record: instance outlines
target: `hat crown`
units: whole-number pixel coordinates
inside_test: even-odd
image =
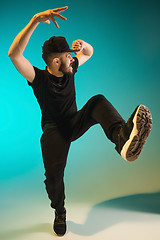
[[[58,36],[59,37],[54,36],[49,39],[50,40],[45,41],[45,42],[42,48],[44,54],[45,53],[58,53],[69,52],[74,51],[70,49],[68,44],[65,38],[66,37]]]

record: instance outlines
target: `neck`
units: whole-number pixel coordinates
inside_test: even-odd
[[[61,71],[53,69],[48,66],[47,67],[47,71],[51,74],[57,77],[63,77],[64,75],[65,74],[61,72]]]

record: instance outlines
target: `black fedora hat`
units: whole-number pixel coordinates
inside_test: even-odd
[[[45,42],[42,48],[43,53],[57,53],[70,52],[74,52],[77,50],[70,49],[70,48],[65,38],[66,37],[58,36],[59,37],[54,36],[49,39],[50,40],[45,41]]]

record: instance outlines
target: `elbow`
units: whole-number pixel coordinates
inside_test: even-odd
[[[19,53],[18,49],[13,47],[12,44],[8,51],[8,55],[11,59],[12,58],[16,57]]]
[[[13,57],[13,51],[9,49],[8,53],[8,57],[11,58]]]
[[[16,58],[18,55],[16,52],[9,49],[8,54],[8,56],[11,60]]]
[[[8,57],[10,57],[10,59],[12,54],[10,50],[9,49],[8,53]]]
[[[8,52],[8,57],[11,59],[12,58],[12,54]]]
[[[13,55],[13,50],[12,45],[11,45],[8,51],[8,56],[11,58]]]
[[[94,50],[92,46],[91,53],[91,55],[92,57]]]
[[[89,57],[92,57],[94,50],[92,46],[91,46],[89,54]]]

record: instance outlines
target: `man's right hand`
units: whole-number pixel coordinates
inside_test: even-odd
[[[33,32],[40,22],[44,22],[48,24],[50,24],[50,23],[49,19],[53,21],[57,28],[59,28],[58,24],[54,18],[55,17],[61,18],[61,19],[65,20],[67,19],[59,14],[59,13],[64,11],[69,8],[66,6],[64,7],[47,10],[46,11],[35,14],[28,24],[26,26],[16,37],[13,42],[8,52],[8,54],[11,60],[17,69],[24,78],[31,82],[34,80],[35,76],[35,71],[32,65],[23,55],[23,53],[28,42]]]
[[[49,18],[50,19],[51,19],[57,28],[59,28],[59,26],[54,17],[57,17],[63,20],[66,20],[67,18],[62,16],[62,15],[59,14],[59,13],[64,11],[68,9],[68,6],[63,7],[54,9],[47,10],[43,12],[37,13],[35,16],[37,22],[44,22],[48,24],[50,24]]]

